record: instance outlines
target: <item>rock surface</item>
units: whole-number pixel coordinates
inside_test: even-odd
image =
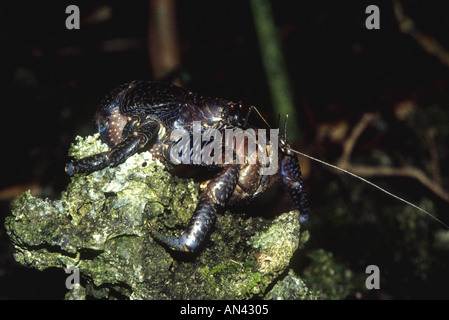
[[[226,212],[219,215],[215,227],[201,250],[193,255],[173,252],[153,240],[148,229],[149,220],[164,232],[176,235],[186,226],[198,202],[199,188],[195,182],[172,176],[158,161],[152,161],[150,152],[143,152],[130,157],[125,163],[115,168],[108,168],[86,175],[75,175],[59,200],[50,200],[33,197],[30,192],[25,192],[14,201],[11,216],[6,219],[6,229],[16,250],[15,259],[23,265],[42,270],[52,267],[61,268],[78,267],[81,283],[67,293],[66,299],[102,298],[157,299],[241,299],[258,298],[287,299],[314,299],[318,296],[307,289],[303,281],[287,270],[292,255],[307,239],[307,232],[301,233],[297,211],[283,213],[273,220]],[[69,154],[77,159],[108,149],[94,136],[84,138],[77,138],[77,143],[71,147]],[[288,294],[280,294],[280,286],[287,288]],[[285,281],[279,281],[280,275],[288,274]],[[266,292],[277,282],[272,293]]]

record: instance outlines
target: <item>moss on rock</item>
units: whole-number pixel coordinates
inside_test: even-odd
[[[215,228],[201,250],[193,255],[173,252],[161,246],[150,236],[148,225],[150,221],[168,233],[179,234],[192,215],[198,201],[199,187],[192,181],[173,176],[146,151],[131,157],[124,163],[115,168],[108,168],[86,175],[75,175],[59,200],[52,200],[37,198],[27,191],[15,200],[12,207],[12,215],[6,219],[6,229],[15,248],[15,259],[21,264],[41,270],[52,267],[63,268],[78,266],[81,277],[81,284],[67,294],[67,299],[81,299],[86,297],[101,298],[158,299],[245,299],[265,296],[267,288],[275,283],[288,266],[292,254],[308,238],[301,236],[297,211],[285,213],[273,220],[226,212],[218,217]],[[70,155],[78,159],[108,149],[94,136],[77,139],[77,143],[70,148]],[[302,297],[294,294],[289,297]]]

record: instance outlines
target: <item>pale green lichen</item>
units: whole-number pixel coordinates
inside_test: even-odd
[[[84,138],[80,136],[76,136],[75,139],[76,143],[71,144],[70,149],[69,147],[68,155],[76,159],[80,159],[88,156],[102,152],[108,151],[109,147],[105,144],[100,141],[99,137],[99,133],[95,134]]]
[[[74,265],[78,267],[81,275],[81,286],[68,292],[67,299],[81,299],[86,297],[101,298],[158,299],[241,299],[265,296],[267,288],[274,283],[287,268],[293,252],[307,239],[301,236],[297,211],[282,214],[272,221],[228,212],[219,215],[215,226],[201,251],[193,255],[174,253],[156,243],[150,235],[147,223],[151,222],[166,233],[178,234],[187,224],[198,202],[199,189],[197,183],[173,176],[146,151],[131,157],[124,163],[115,168],[108,168],[89,174],[75,175],[59,200],[52,200],[37,198],[26,192],[15,200],[12,207],[12,215],[6,219],[6,229],[16,250],[15,259],[22,264],[41,270],[52,267],[65,268]],[[79,138],[70,150],[71,157],[81,158],[90,154],[107,150],[95,136]]]
[[[323,298],[334,300],[347,298],[350,288],[355,288],[353,283],[364,284],[363,279],[357,279],[357,281],[353,281],[355,277],[351,270],[346,267],[342,264],[335,261],[333,254],[322,249],[318,249],[309,253],[308,256],[311,260],[311,263],[304,272],[304,277],[312,283],[313,289],[321,292]]]
[[[280,281],[275,284],[272,289],[263,299],[276,300],[316,300],[322,297],[319,291],[314,291],[309,289],[303,279],[300,278],[294,271],[290,269],[287,275]]]
[[[274,272],[285,269],[285,267],[289,262],[293,254],[298,248],[300,235],[299,228],[299,215],[295,212],[288,213],[285,213],[276,218],[267,230],[260,231],[247,242],[255,248],[259,249],[258,256],[257,258],[260,264],[260,269],[269,272]]]

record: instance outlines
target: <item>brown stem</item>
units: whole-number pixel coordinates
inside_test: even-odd
[[[414,179],[419,181],[423,185],[433,192],[436,195],[445,201],[449,203],[449,193],[447,192],[438,184],[432,179],[430,178],[420,170],[414,167],[407,165],[399,168],[382,166],[377,167],[367,166],[362,166],[352,165],[348,163],[343,164],[343,168],[356,174],[365,177],[383,176],[390,177],[406,177]]]
[[[154,79],[162,79],[166,77],[181,66],[181,58],[176,17],[176,0],[149,0],[149,7],[148,43],[149,59]]]
[[[441,185],[441,181],[437,178],[432,179],[420,170],[414,167],[406,165],[400,168],[381,166],[377,167],[353,165],[350,162],[350,156],[357,141],[363,132],[367,127],[377,116],[377,115],[369,113],[364,115],[357,125],[354,128],[349,136],[344,143],[342,156],[340,158],[337,162],[337,166],[341,168],[363,177],[383,176],[394,177],[406,177],[418,180],[423,185],[433,192],[436,195],[447,202],[449,202],[449,193],[444,190]],[[439,172],[435,176],[440,177]]]
[[[395,16],[399,26],[399,29],[402,33],[410,35],[418,44],[422,48],[428,53],[436,57],[441,63],[447,67],[449,67],[449,52],[434,38],[420,31],[416,26],[413,20],[405,14],[402,5],[399,0],[393,0],[393,8]]]

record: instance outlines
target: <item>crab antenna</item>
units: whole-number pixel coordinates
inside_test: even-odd
[[[449,226],[439,219],[427,211],[412,203],[386,190],[370,181],[355,174],[345,169],[336,166],[306,154],[290,148],[288,149],[293,152],[325,165],[337,170],[341,171],[354,177],[374,187],[392,197],[405,203],[422,212],[426,214],[448,229],[449,229]]]
[[[247,117],[245,121],[245,127],[246,127],[249,117],[250,113],[253,111],[255,111],[257,115],[263,122],[268,128],[271,128],[267,121],[255,106],[250,106],[249,109]]]
[[[287,113],[285,117],[284,128],[284,140],[287,141],[287,125],[288,119],[288,115]]]

